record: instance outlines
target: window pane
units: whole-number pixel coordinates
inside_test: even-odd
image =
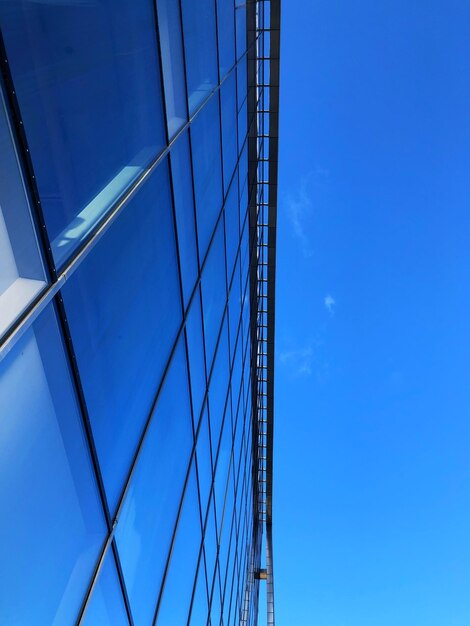
[[[219,58],[219,63],[220,79],[222,79],[232,67],[235,61],[235,33],[234,4],[234,0],[217,0],[218,34]]]
[[[43,209],[56,263],[61,264],[128,185],[138,176],[164,145],[164,124],[160,88],[153,8],[151,0],[103,0],[99,2],[32,2],[25,0],[0,2],[0,15],[5,43],[31,153]]]
[[[186,305],[192,293],[198,274],[198,265],[195,222],[192,183],[188,133],[186,132],[178,138],[171,150],[171,163],[178,239],[184,299]]]
[[[204,559],[201,555],[199,566],[198,577],[191,610],[190,626],[205,626],[207,622],[208,611],[207,590],[206,579],[204,565]]]
[[[223,167],[224,181],[224,192],[225,194],[230,183],[237,160],[237,108],[236,85],[236,75],[233,71],[221,87],[222,132]]]
[[[167,163],[163,162],[156,170],[64,287],[63,294],[75,349],[110,508],[114,511],[130,467],[134,452],[149,414],[182,317]]]
[[[212,462],[207,405],[206,404],[202,417],[198,435],[196,452],[198,471],[198,478],[203,520],[205,519],[210,491],[212,485],[213,477]]]
[[[211,378],[209,385],[209,411],[213,458],[215,461],[220,437],[227,398],[229,385],[229,358],[227,328],[227,318],[225,318],[218,346]]]
[[[226,244],[227,272],[228,281],[230,285],[232,276],[240,238],[239,231],[239,217],[238,194],[237,176],[235,176],[226,199],[225,208],[225,222]]]
[[[209,593],[213,582],[216,563],[217,549],[217,538],[215,513],[213,496],[211,497],[210,506],[208,511],[205,530],[204,546]]]
[[[31,215],[12,132],[9,122],[3,91],[3,82],[0,82],[0,171],[2,176],[0,190],[0,337],[42,289],[46,283],[45,276]]]
[[[219,99],[216,93],[204,107],[191,125],[191,138],[197,219],[199,250],[202,263],[220,211],[222,206],[222,180],[220,140]]]
[[[189,110],[191,114],[215,86],[218,82],[217,53],[216,39],[215,10],[214,0],[200,0],[196,2],[192,0],[182,0],[184,42],[186,62]]]
[[[237,90],[238,110],[240,110],[242,105],[247,97],[247,60],[245,56],[244,58],[240,60],[237,66]],[[241,147],[242,143],[239,144]]]
[[[157,620],[158,626],[183,626],[187,623],[195,580],[197,572],[198,559],[201,547],[201,524],[195,466],[193,465],[186,489],[175,540],[172,548],[171,559],[165,583]]]
[[[79,626],[129,626],[129,624],[115,563],[112,548],[109,548],[106,555],[96,584],[86,610],[84,618]]]
[[[248,122],[247,115],[247,100],[246,98],[243,104],[238,115],[238,135],[239,145],[243,145],[244,142],[247,135],[247,126]]]
[[[193,439],[184,342],[180,342],[175,353],[156,408],[116,529],[116,539],[135,624],[151,624],[157,601],[189,463]]]
[[[189,366],[191,381],[191,388],[194,419],[196,429],[198,423],[206,389],[206,379],[204,351],[200,291],[198,289],[193,300],[187,317],[186,326],[186,333],[188,345]]]
[[[202,291],[203,311],[204,329],[206,345],[206,355],[208,371],[210,369],[221,324],[226,300],[225,259],[224,243],[223,222],[220,221],[218,227],[212,246],[209,253],[202,277]]]
[[[0,364],[0,484],[2,555],[0,561],[0,593],[1,619],[3,624],[65,625],[74,624],[106,534],[102,510],[79,413],[52,305],[47,308]]]
[[[247,38],[246,10],[246,5],[242,4],[241,6],[237,6],[235,11],[236,19],[236,45],[237,59],[239,59],[246,50]]]
[[[185,122],[187,117],[187,109],[181,27],[179,2],[172,0],[157,0],[158,18],[163,71],[166,111],[169,137],[171,138]]]

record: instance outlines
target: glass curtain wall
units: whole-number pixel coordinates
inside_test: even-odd
[[[245,5],[231,0],[121,0],[46,2],[5,0],[0,3],[2,70],[0,89],[0,529],[0,623],[45,626],[183,626],[256,624],[255,611],[245,621],[246,603],[256,604],[255,568],[259,567],[253,463],[252,340],[250,333],[250,265],[248,199],[247,17]]]

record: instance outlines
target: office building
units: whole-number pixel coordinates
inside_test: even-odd
[[[251,2],[228,0],[3,0],[0,4],[1,43],[0,172],[0,623],[7,626],[256,625],[260,584],[268,585],[268,623],[274,624],[271,546],[274,300],[279,50],[279,4],[274,0]]]

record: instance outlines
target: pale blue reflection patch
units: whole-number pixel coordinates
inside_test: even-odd
[[[95,197],[85,206],[65,229],[51,242],[54,258],[57,266],[61,266],[69,257],[80,241],[83,241],[93,228],[137,178],[143,173],[146,167],[157,154],[157,146],[152,146],[144,149],[127,165],[119,171]]]
[[[106,533],[99,497],[73,392],[53,311],[51,304],[0,364],[0,535],[2,539],[2,556],[0,560],[0,592],[1,622],[6,625],[62,626],[74,624]]]

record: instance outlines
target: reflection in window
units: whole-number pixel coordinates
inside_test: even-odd
[[[207,623],[208,607],[206,578],[205,574],[204,559],[202,555],[199,563],[199,567],[196,585],[191,609],[190,626],[200,626]]]
[[[182,0],[184,42],[186,61],[189,113],[193,113],[197,107],[218,83],[217,53],[215,15],[215,5],[214,0]]]
[[[45,285],[45,275],[31,218],[29,205],[21,173],[11,129],[9,124],[5,100],[3,94],[3,86],[0,82],[0,171],[2,176],[0,190],[0,337]]]
[[[2,625],[19,624],[45,626],[74,624],[105,537],[106,530],[96,484],[78,409],[52,305],[49,306],[0,363],[0,529],[2,552],[0,563],[0,600]]]
[[[193,442],[193,437],[184,342],[180,342],[176,350],[152,419],[119,519],[116,531],[116,540],[135,624],[151,624],[156,606],[189,463]]]
[[[219,66],[220,80],[224,77],[234,64],[235,60],[234,4],[233,0],[217,0],[217,10],[219,62]]]
[[[237,162],[237,107],[236,84],[236,75],[233,71],[221,87],[222,136],[223,165],[224,185],[224,193],[226,193],[230,182]]]
[[[192,293],[198,274],[198,263],[192,182],[188,133],[184,132],[176,141],[172,147],[170,156],[171,162],[175,208],[178,237],[178,243],[182,282],[184,300],[186,305]]]
[[[162,162],[150,177],[65,286],[63,294],[73,341],[110,508],[114,512],[137,445],[152,407],[162,375],[182,319],[179,284],[167,162]]]
[[[84,618],[79,626],[129,626],[129,624],[115,563],[111,546],[107,552],[95,586],[88,604]]]
[[[157,0],[158,17],[163,73],[168,132],[170,139],[185,122],[187,117],[187,108],[184,72],[184,66],[181,25],[179,2],[172,0]]]
[[[6,48],[32,158],[43,209],[56,264],[62,264],[127,187],[139,175],[162,148],[165,141],[153,8],[149,0],[102,0],[98,2],[31,2],[27,0],[0,1],[0,15]]]
[[[186,488],[182,509],[178,523],[177,531],[171,554],[171,559],[163,590],[163,594],[158,613],[158,626],[179,626],[187,623],[201,544],[201,527],[197,486],[195,466],[193,465]]]
[[[206,379],[204,353],[204,348],[202,322],[200,291],[198,288],[193,299],[187,318],[186,325],[186,332],[188,347],[189,366],[191,381],[191,388],[195,428],[197,428],[206,389]]]
[[[226,295],[225,264],[223,260],[225,256],[224,249],[224,244],[223,221],[220,221],[209,253],[202,277],[202,295],[203,307],[204,329],[206,345],[207,370],[210,371],[224,311]]]
[[[219,100],[216,93],[199,113],[191,126],[193,169],[200,259],[203,260],[219,214],[222,206],[222,180],[219,105]]]

